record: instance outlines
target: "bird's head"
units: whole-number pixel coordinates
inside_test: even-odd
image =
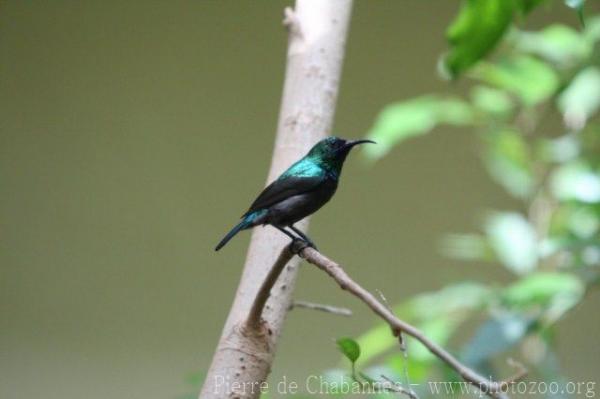
[[[332,136],[330,136],[316,143],[308,153],[308,157],[319,160],[321,162],[333,166],[337,166],[341,167],[351,149],[360,144],[369,143],[375,143],[374,141],[361,139],[362,140],[348,140]]]

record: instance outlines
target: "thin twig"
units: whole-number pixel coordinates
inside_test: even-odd
[[[333,314],[347,317],[352,316],[352,312],[350,309],[323,304],[321,304],[297,300],[292,302],[289,308],[289,310],[296,308],[302,308],[320,311]]]
[[[245,323],[247,328],[254,330],[259,330],[261,325],[262,315],[263,309],[270,295],[270,292],[276,281],[288,262],[290,261],[294,254],[291,251],[289,246],[286,246],[281,252],[273,266],[261,286],[253,303]]]
[[[380,298],[382,303],[386,306],[386,308],[392,312],[392,309],[385,296],[381,290],[377,289],[375,289]]]
[[[411,389],[407,389],[403,387],[388,377],[382,374],[381,378],[388,382],[391,386],[392,387],[386,387],[386,389],[388,389],[393,392],[398,393],[404,394],[405,395],[412,399],[419,399],[417,394]]]
[[[386,308],[392,313],[393,313],[392,307],[391,307],[382,291],[378,289],[375,289],[381,300],[381,301]],[[402,333],[401,331],[398,335],[398,339],[400,346],[401,350],[405,356],[406,354],[406,344],[403,337]]]
[[[356,296],[368,306],[390,326],[394,335],[398,336],[403,332],[419,341],[433,354],[452,368],[467,382],[480,389],[483,393],[495,398],[505,398],[504,390],[511,384],[523,378],[526,374],[524,368],[508,380],[497,382],[484,377],[462,363],[450,353],[428,338],[417,328],[399,319],[383,304],[372,294],[357,283],[347,274],[341,266],[311,247],[306,247],[299,250],[292,247],[292,251],[297,253],[308,262],[316,266],[325,272],[337,282],[341,288]]]

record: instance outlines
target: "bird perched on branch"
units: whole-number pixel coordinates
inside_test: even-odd
[[[347,155],[354,146],[365,143],[375,143],[370,140],[347,140],[335,137],[327,137],[313,146],[308,154],[291,166],[261,192],[244,215],[240,223],[233,228],[219,243],[214,250],[219,251],[232,237],[242,230],[251,228],[258,225],[270,224],[294,240],[302,240],[308,245],[315,247],[311,239],[300,230],[294,227],[295,223],[315,212],[331,199],[337,188],[342,168]]]

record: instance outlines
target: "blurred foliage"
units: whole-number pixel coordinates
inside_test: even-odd
[[[495,49],[515,19],[521,18],[529,13],[533,9],[547,1],[545,0],[463,0],[461,9],[453,22],[448,28],[446,34],[450,49],[443,59],[442,66],[444,74],[452,78],[457,77]],[[576,10],[582,25],[585,25],[583,11],[585,0],[565,0],[566,5]]]
[[[498,362],[513,352],[543,378],[561,381],[560,364],[553,348],[556,324],[600,282],[600,121],[597,115],[600,107],[600,16],[584,16],[584,1],[566,0],[565,4],[578,12],[581,23],[577,28],[553,23],[535,32],[515,27],[515,19],[521,23],[535,7],[551,1],[466,0],[446,33],[450,49],[442,61],[442,75],[468,80],[467,97],[451,93],[433,93],[394,103],[383,109],[367,135],[380,145],[365,147],[365,156],[374,161],[391,152],[395,146],[410,138],[428,134],[440,125],[453,125],[471,129],[481,140],[483,165],[492,179],[515,199],[515,209],[488,211],[478,233],[448,235],[442,242],[443,253],[453,258],[497,264],[513,276],[509,284],[486,282],[461,282],[407,300],[393,309],[399,317],[415,325],[436,342],[451,349],[460,359],[484,373],[499,377],[502,364]],[[403,383],[421,383],[436,376],[457,382],[460,378],[414,340],[407,340],[409,351],[403,352],[387,326],[382,324],[369,330],[350,344],[338,346],[352,362],[352,376],[357,366],[382,370],[392,378],[404,379]],[[336,378],[348,378],[348,374],[336,369]],[[555,118],[562,126],[548,125]]]

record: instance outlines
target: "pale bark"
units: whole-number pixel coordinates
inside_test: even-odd
[[[284,22],[289,29],[289,39],[286,74],[274,151],[268,181],[271,181],[293,162],[303,156],[314,143],[331,132],[343,60],[345,43],[350,17],[352,0],[297,0],[295,10],[286,9]],[[245,322],[258,291],[282,249],[290,240],[276,229],[267,227],[254,230],[238,289],[199,398],[257,398],[260,393],[260,384],[264,382],[269,374],[277,343],[291,299],[299,262],[297,257],[291,260],[279,277],[262,313],[263,321],[257,328],[249,328]],[[304,230],[308,227],[308,221],[304,219],[299,226]]]

